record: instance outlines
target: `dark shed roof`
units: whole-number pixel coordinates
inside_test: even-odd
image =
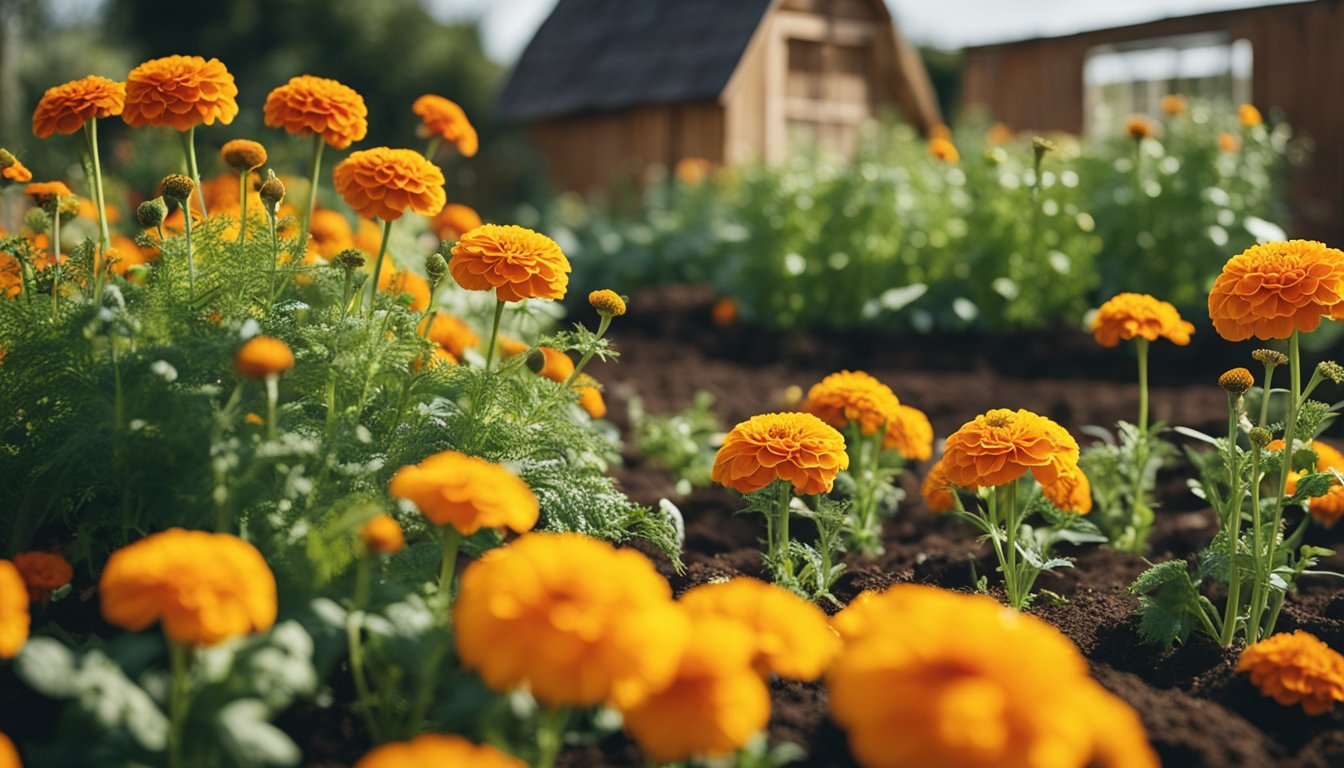
[[[499,100],[496,113],[503,120],[524,121],[648,104],[676,103],[717,99],[734,71],[772,0],[561,0],[522,55]]]

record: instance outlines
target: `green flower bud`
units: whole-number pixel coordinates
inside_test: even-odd
[[[160,196],[142,203],[137,207],[136,214],[138,223],[144,228],[159,227],[167,217],[169,210],[166,201]]]
[[[163,196],[181,204],[188,200],[195,190],[195,183],[190,177],[180,174],[170,174],[163,179],[161,186]]]

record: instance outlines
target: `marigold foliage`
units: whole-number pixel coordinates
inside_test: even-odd
[[[47,89],[39,101],[32,118],[33,133],[40,138],[46,138],[56,133],[71,134],[81,129],[88,120],[121,115],[127,97],[125,84],[93,75]]]
[[[305,75],[291,78],[286,84],[277,87],[268,94],[264,107],[265,122],[267,126],[281,128],[292,134],[307,135],[320,135],[327,144],[336,149],[343,149],[364,138],[367,132],[367,108],[363,99],[356,91],[335,80]]]
[[[186,131],[200,124],[213,125],[217,120],[226,125],[232,122],[239,110],[236,100],[238,90],[232,76],[222,62],[214,58],[207,60],[199,56],[182,56],[174,55],[145,62],[130,71],[125,86],[125,101],[122,117],[129,126],[166,125],[180,131]]]
[[[433,733],[424,733],[408,741],[386,744],[378,747],[366,754],[355,763],[355,768],[421,768],[425,766],[436,766],[470,768],[527,768],[525,763],[490,746],[474,744],[458,736]]]
[[[1339,312],[1344,298],[1344,253],[1316,241],[1295,240],[1256,245],[1231,258],[1215,281],[1208,298],[1209,313],[1216,331],[1228,341],[1240,341],[1253,337],[1264,340],[1288,338],[1294,331],[1309,332],[1316,329],[1323,317],[1332,317]]]
[[[814,604],[783,588],[746,577],[737,577],[725,582],[700,585],[686,592],[678,602],[694,616],[716,616],[741,623],[751,630],[754,650],[750,657],[758,672],[803,681],[814,680],[822,675],[839,649],[839,641],[829,626],[825,614]]]
[[[395,221],[409,211],[430,217],[439,213],[446,202],[443,172],[415,150],[379,147],[353,153],[335,167],[333,177],[335,189],[349,205],[365,218]]]
[[[773,413],[759,415],[737,425],[728,433],[716,457],[710,478],[715,482],[745,494],[760,490],[777,479],[789,482],[800,496],[831,491],[837,473],[849,467],[844,436],[811,413]]]
[[[1253,684],[1265,695],[1286,707],[1300,703],[1308,715],[1319,715],[1333,710],[1336,702],[1344,702],[1344,657],[1316,637],[1302,630],[1273,635],[1244,649],[1237,662],[1237,671],[1249,673]]]
[[[1141,338],[1152,342],[1162,337],[1180,346],[1188,345],[1195,326],[1183,320],[1174,305],[1146,294],[1120,293],[1104,303],[1097,311],[1092,324],[1095,340],[1104,347],[1115,347],[1120,341]]]
[[[539,512],[537,500],[526,483],[502,466],[454,451],[445,451],[435,454],[414,465],[403,467],[394,474],[389,485],[389,492],[393,497],[410,500],[434,525],[451,526],[463,535],[470,535],[482,528],[507,528],[520,533],[531,530],[537,523]]]
[[[529,298],[564,299],[571,266],[558,245],[549,237],[520,226],[485,224],[464,234],[452,248],[448,268],[455,281],[466,290],[495,291],[500,301],[514,302]]]
[[[30,625],[29,594],[22,576],[15,564],[6,560],[0,560],[0,659],[12,658],[19,653],[27,639]]]

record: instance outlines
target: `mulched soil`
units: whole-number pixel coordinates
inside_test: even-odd
[[[866,334],[806,335],[771,333],[743,326],[719,330],[708,321],[713,296],[701,288],[681,287],[637,296],[613,335],[622,360],[593,370],[606,387],[611,419],[624,429],[628,399],[639,395],[650,413],[667,413],[687,407],[698,389],[712,391],[726,425],[789,405],[790,387],[805,388],[833,370],[861,367],[892,386],[903,401],[927,412],[939,436],[992,407],[1026,407],[1053,418],[1071,429],[1135,418],[1137,395],[1130,349],[1102,350],[1083,332],[987,337],[963,336],[880,337]],[[1067,601],[1038,600],[1032,611],[1067,634],[1086,654],[1096,679],[1136,707],[1165,766],[1281,766],[1320,768],[1344,766],[1344,708],[1313,718],[1261,696],[1234,667],[1239,648],[1226,651],[1200,636],[1168,654],[1138,641],[1134,600],[1125,589],[1147,565],[1142,558],[1097,547],[1080,547],[1065,553],[1076,558],[1076,568],[1042,576],[1038,584]],[[903,481],[908,498],[884,530],[885,553],[874,558],[851,557],[834,593],[845,602],[864,589],[881,589],[898,582],[928,583],[954,589],[971,589],[975,574],[993,574],[993,556],[965,525],[929,514],[920,501],[917,477],[908,472]],[[1153,345],[1153,418],[1214,433],[1225,428],[1225,395],[1214,383],[1221,370],[1246,363],[1251,346],[1226,344],[1205,328],[1186,350],[1162,342]],[[708,580],[735,575],[764,576],[757,544],[764,530],[759,520],[733,514],[740,504],[730,492],[710,487],[676,500],[686,519],[685,572],[678,574],[664,561],[661,566],[678,593]],[[811,754],[804,766],[852,766],[843,735],[829,719],[822,684],[773,683],[772,739],[795,741]],[[1189,467],[1178,466],[1159,477],[1158,497],[1162,503],[1150,557],[1153,562],[1189,555],[1208,542],[1217,526],[1213,513],[1185,489]],[[1344,652],[1344,592],[1328,579],[1306,579],[1284,608],[1278,630],[1305,629]],[[632,445],[627,447],[627,466],[616,472],[625,490],[643,504],[674,497],[672,477],[643,463]],[[601,745],[569,751],[562,764],[573,767],[639,766],[638,755],[622,736],[614,736]],[[1336,545],[1341,535],[1312,526],[1314,544]],[[1344,571],[1344,558],[1334,557],[1324,567]]]

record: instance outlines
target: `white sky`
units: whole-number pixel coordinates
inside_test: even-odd
[[[1062,34],[1216,10],[1288,3],[1294,0],[1100,0],[886,0],[909,40],[953,49],[969,45]],[[487,52],[495,59],[509,64],[519,55],[557,0],[423,0],[435,15],[445,20],[481,19]]]

